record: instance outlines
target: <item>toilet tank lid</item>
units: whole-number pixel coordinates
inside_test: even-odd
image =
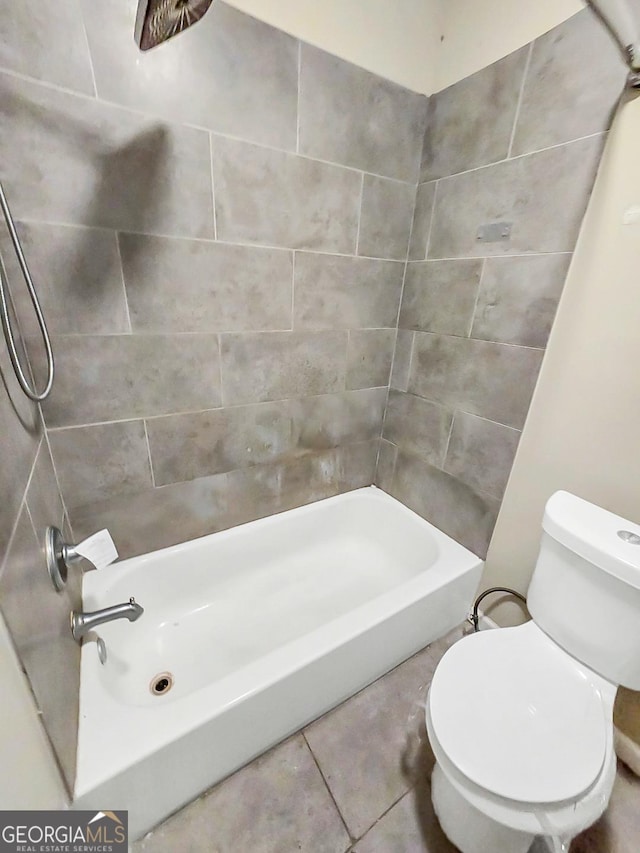
[[[640,590],[640,526],[619,516],[565,491],[557,491],[546,503],[542,526],[547,534],[569,549],[613,576],[635,588]]]

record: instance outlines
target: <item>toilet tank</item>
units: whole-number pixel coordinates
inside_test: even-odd
[[[527,606],[535,623],[567,652],[612,682],[640,691],[640,526],[566,492],[559,491],[550,498],[545,509],[540,551],[527,596]]]

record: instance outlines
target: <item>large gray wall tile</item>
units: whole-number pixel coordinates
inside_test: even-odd
[[[221,340],[223,396],[225,405],[258,402],[342,391],[345,387],[347,332],[272,332],[223,335]]]
[[[291,329],[292,279],[292,254],[288,251],[225,245],[203,241],[192,241],[121,234],[119,238],[132,326],[134,331],[204,332],[279,329]]]
[[[604,141],[603,137],[596,136],[439,181],[429,253],[430,258],[471,257],[519,253],[572,251],[593,184]],[[489,243],[477,239],[478,227],[493,222],[508,222],[513,224],[510,240]]]
[[[229,504],[226,524],[231,526],[307,504],[370,484],[373,480],[378,448],[378,440],[344,445],[343,446],[280,462],[236,470],[227,474]]]
[[[302,44],[300,106],[300,153],[347,165],[373,173],[408,181],[417,181],[426,116],[426,98],[307,44]]]
[[[484,559],[496,520],[500,502],[490,496],[477,493],[461,481],[424,461],[419,456],[399,452],[393,484],[392,495],[477,555]]]
[[[419,183],[416,197],[409,252],[409,260],[422,260],[426,259],[427,246],[430,234],[437,182]]]
[[[541,350],[425,333],[417,333],[409,386],[410,392],[450,407],[461,408],[470,413],[518,428],[523,425],[537,378],[543,354]]]
[[[507,156],[529,48],[524,47],[430,98],[420,180],[426,181],[502,160]]]
[[[128,0],[82,0],[82,8],[89,38],[99,98],[160,115],[169,120],[195,125],[278,147],[296,149],[298,45],[294,38],[222,3],[215,3],[203,20],[170,43],[172,47],[141,53],[132,37],[135,4]]]
[[[405,328],[454,335],[467,335],[471,325],[483,264],[482,260],[451,260],[408,263],[399,322],[400,327]]]
[[[571,258],[570,254],[493,258],[487,260],[478,296],[471,336],[477,338],[534,347],[545,347],[551,328]]]
[[[350,331],[347,361],[347,387],[353,389],[384,386],[389,386],[396,336],[396,329],[378,329],[376,330],[356,330]]]
[[[358,247],[358,255],[389,258],[400,260],[406,260],[414,208],[416,191],[413,185],[365,174],[364,179]]]
[[[0,67],[44,81],[92,95],[94,91],[91,63],[82,21],[75,0],[54,3],[41,0],[22,0],[17,3],[12,0],[0,0]]]
[[[58,366],[57,382],[51,397],[43,405],[47,427],[68,426],[214,407],[220,404],[219,358],[218,341],[215,335],[178,335],[65,336],[52,338]]]
[[[295,155],[263,148],[215,136],[213,140],[213,165],[216,199],[217,239],[228,241],[354,254],[356,241],[361,184],[361,176],[356,172]]]
[[[417,396],[396,391],[391,389],[384,424],[383,437],[403,449],[417,453],[432,464],[442,467],[452,423],[452,413],[441,406]]]
[[[404,265],[398,262],[298,252],[295,259],[294,328],[377,328],[395,326],[402,288]]]
[[[120,495],[141,491],[152,486],[152,480],[144,424],[141,420],[112,423],[50,431],[49,438],[62,493],[69,511],[88,503]]]
[[[0,75],[0,90],[4,111],[0,142],[0,153],[6,178],[5,187],[16,218],[120,228],[127,230],[198,237],[213,237],[213,219],[209,138],[205,131],[165,124],[95,100],[64,93],[5,75]]]
[[[15,379],[6,348],[4,337],[0,336],[0,438],[1,446],[0,481],[0,494],[3,498],[0,502],[0,568],[8,548],[10,537],[16,521],[31,471],[41,440],[41,428],[38,408],[25,398]]]
[[[81,539],[102,528],[108,528],[113,538],[121,559],[145,553],[199,537],[225,528],[228,497],[226,474],[158,488],[150,488],[136,493],[107,498],[78,507],[70,515],[76,537]]]
[[[68,789],[74,790],[78,715],[80,647],[72,638],[68,625],[69,611],[80,604],[78,569],[71,569],[69,582],[64,592],[55,593],[44,567],[40,537],[36,537],[26,505],[20,515],[16,532],[4,571],[0,577],[0,598],[2,610],[23,668],[26,672],[45,726],[63,772]],[[59,524],[61,520],[51,517],[50,521]]]
[[[276,463],[260,465],[205,477],[87,504],[73,511],[72,520],[76,537],[82,538],[105,526],[112,534],[121,558],[126,558],[175,544],[370,484],[374,478],[378,446],[378,439],[341,446]]]
[[[106,230],[30,223],[18,223],[17,228],[49,329],[54,334],[124,333],[130,331],[120,261],[115,233]],[[0,242],[1,250],[22,330],[25,335],[40,334],[28,291],[24,285],[11,243],[6,234]]]
[[[353,442],[377,439],[380,435],[386,395],[386,389],[369,390],[242,406],[197,413],[154,418],[147,422],[148,432],[156,484],[161,485],[285,459],[336,447]]]
[[[520,154],[600,132],[608,128],[625,83],[626,70],[618,49],[602,24],[590,9],[585,9],[535,41],[526,80],[514,138],[513,153]]]
[[[520,435],[518,430],[462,412],[456,412],[445,462],[442,467],[475,490],[487,493],[498,499],[502,498],[518,444]]]

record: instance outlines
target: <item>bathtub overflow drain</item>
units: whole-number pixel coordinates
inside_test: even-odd
[[[171,673],[165,672],[157,675],[151,680],[150,687],[151,693],[155,695],[163,695],[169,692],[172,688],[174,679]]]

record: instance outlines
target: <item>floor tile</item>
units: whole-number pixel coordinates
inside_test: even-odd
[[[188,806],[134,846],[134,853],[261,853],[343,853],[349,846],[350,840],[310,752],[301,736],[297,735],[280,745],[224,781],[203,797]]]
[[[424,650],[307,728],[305,735],[353,838],[360,838],[388,808],[412,787],[415,781],[429,776],[432,763],[424,726],[424,705],[427,689],[437,662],[447,646],[462,634],[458,628],[456,633]]]
[[[412,790],[387,812],[353,848],[353,853],[456,853],[456,848],[450,843],[440,828],[432,806],[430,791],[426,784]]]

